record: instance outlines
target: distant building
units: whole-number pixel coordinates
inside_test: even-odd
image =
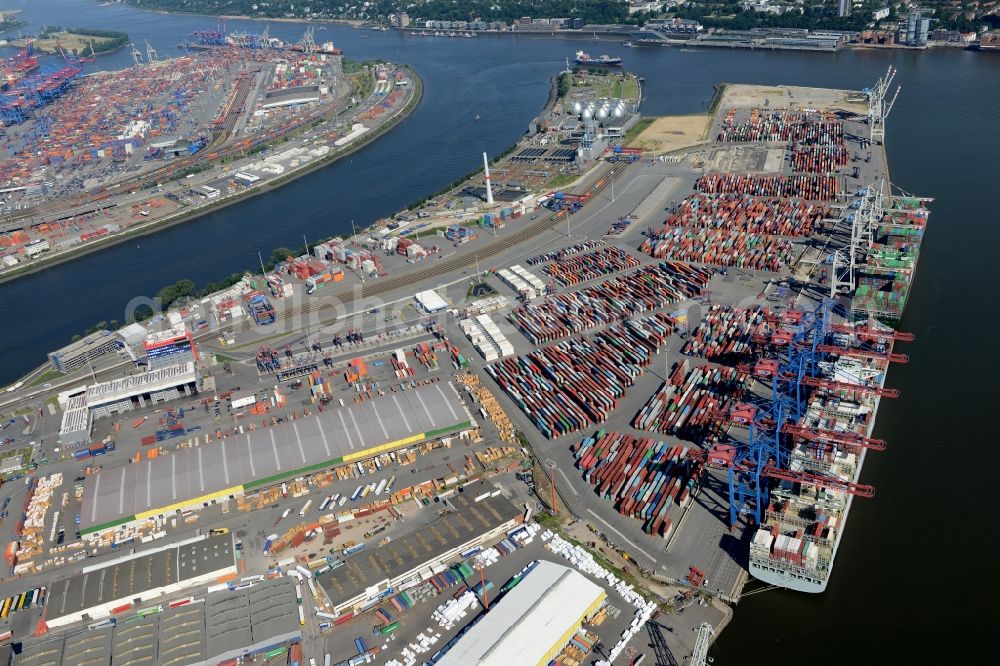
[[[905,43],[910,46],[926,46],[928,41],[930,19],[923,16],[922,9],[913,9],[908,13],[905,30]]]
[[[396,16],[395,21],[396,26],[400,28],[407,28],[410,24],[410,18],[407,13],[403,12]]]
[[[629,14],[644,12],[657,13],[661,11],[664,5],[664,2],[659,0],[630,0],[628,10]]]
[[[39,239],[27,243],[24,247],[24,251],[27,257],[32,258],[51,248],[47,239]]]
[[[878,21],[888,18],[890,11],[889,7],[885,6],[880,8],[873,11],[873,20]]]
[[[561,29],[563,26],[563,19],[550,19],[546,18],[540,19],[534,19],[530,17],[522,17],[514,20],[513,30],[520,32],[549,31]]]
[[[839,0],[838,5],[838,17],[846,17],[851,15],[852,7],[852,0]]]

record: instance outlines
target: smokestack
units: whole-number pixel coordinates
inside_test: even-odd
[[[489,171],[487,155],[485,151],[483,154],[485,175],[485,181],[487,197],[487,205],[492,206],[494,202]]]

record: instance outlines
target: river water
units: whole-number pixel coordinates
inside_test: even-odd
[[[998,627],[995,605],[1000,585],[991,565],[998,542],[989,500],[999,468],[991,451],[995,435],[984,414],[996,398],[996,279],[983,274],[994,262],[998,235],[991,200],[999,181],[1000,132],[995,129],[1000,100],[1000,56],[947,49],[934,52],[853,50],[836,54],[625,48],[604,44],[583,47],[623,55],[628,69],[646,78],[645,114],[700,113],[720,81],[859,89],[871,83],[892,64],[904,89],[890,118],[887,143],[893,182],[911,193],[936,197],[913,294],[901,328],[916,333],[917,341],[902,348],[913,360],[892,370],[888,382],[902,391],[900,400],[884,400],[875,435],[890,442],[888,450],[868,456],[862,480],[876,486],[876,498],[856,502],[827,593],[818,596],[772,591],[744,599],[712,653],[721,664],[840,664],[845,661],[899,663],[917,655],[922,661],[969,651]],[[258,252],[344,232],[353,220],[365,225],[447,185],[479,164],[481,151],[500,152],[518,138],[547,99],[549,81],[581,42],[562,38],[482,36],[474,40],[422,38],[332,25],[316,32],[317,41],[331,40],[354,59],[383,58],[414,66],[426,82],[424,100],[414,114],[389,134],[355,154],[273,192],[182,225],[71,262],[0,287],[0,297],[10,317],[0,329],[0,384],[42,363],[45,353],[99,320],[122,318],[125,302],[185,277],[201,285],[256,264]],[[140,47],[147,39],[162,57],[178,53],[177,45],[188,32],[214,25],[214,18],[149,14],[124,6],[101,7],[88,0],[13,0],[32,29],[41,23],[125,30]],[[270,23],[270,34],[294,42],[304,29],[298,24]],[[129,49],[98,60],[101,68],[129,66]],[[262,29],[256,22],[228,21],[228,29]]]

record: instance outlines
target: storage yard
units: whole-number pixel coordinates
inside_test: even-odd
[[[909,360],[895,348],[914,336],[890,328],[905,306],[927,217],[927,199],[899,194],[887,181],[879,118],[853,115],[859,94],[828,90],[809,110],[769,105],[750,88],[727,86],[703,145],[666,157],[609,145],[570,191],[534,193],[518,215],[497,215],[496,235],[451,233],[452,249],[390,233],[319,243],[309,253],[139,328],[110,333],[61,357],[78,369],[61,387],[60,409],[80,415],[65,426],[88,435],[73,445],[53,433],[64,422],[55,407],[24,416],[37,470],[10,467],[4,491],[21,519],[0,524],[13,541],[1,597],[18,607],[1,622],[29,647],[14,663],[45,663],[75,640],[113,646],[118,633],[157,614],[168,629],[174,603],[205,607],[247,595],[274,596],[296,622],[241,636],[227,646],[188,646],[202,660],[244,644],[248,659],[409,666],[419,663],[608,663],[641,657],[649,663],[699,662],[742,594],[773,585],[811,593],[826,588],[853,502],[876,494],[861,478],[864,457],[888,448],[871,434],[880,401],[899,396],[886,382],[890,364]],[[97,576],[117,579],[152,562],[128,594],[167,589],[155,607],[101,609],[72,590]],[[163,565],[170,549],[214,548],[220,543],[217,563],[192,575]],[[196,374],[194,389],[150,383],[160,364]],[[106,391],[87,372],[139,389],[115,395],[114,409],[86,398]],[[152,628],[143,640],[162,656],[169,640]],[[337,319],[318,317],[334,305]]]
[[[78,65],[50,66],[28,74],[6,93],[0,111],[4,129],[0,181],[5,192],[0,207],[6,219],[0,227],[0,271],[30,267],[32,261],[77,249],[156,222],[162,222],[252,190],[315,163],[331,160],[372,129],[395,118],[414,94],[409,71],[382,64],[361,75],[344,76],[339,56],[313,51],[224,48],[220,46],[161,62],[153,53],[130,70],[82,75]],[[303,140],[271,148],[291,135],[303,135]],[[28,68],[28,52],[9,66]]]

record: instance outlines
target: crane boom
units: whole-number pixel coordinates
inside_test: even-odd
[[[847,348],[834,345],[817,345],[817,351],[837,354],[841,356],[848,356],[870,360],[884,360],[890,362],[903,363],[907,363],[909,359],[908,355],[896,353],[884,353],[868,350]]]
[[[868,499],[874,497],[874,488],[868,485],[851,482],[840,479],[804,472],[795,472],[778,468],[768,465],[763,469],[763,475],[772,478],[813,485],[820,487],[837,490]]]
[[[880,451],[886,449],[886,441],[879,439],[874,439],[847,432],[840,432],[815,428],[811,428],[789,424],[785,424],[782,429],[784,433],[811,441],[834,444],[842,448],[853,448],[857,450],[863,448]]]
[[[831,324],[829,328],[831,332],[852,335],[864,340],[874,341],[889,340],[904,342],[911,342],[916,339],[913,333],[888,330],[881,330],[869,327],[857,327],[840,324]]]
[[[881,397],[896,398],[899,396],[899,390],[894,388],[882,388],[824,379],[815,377],[803,377],[802,384],[810,386],[832,390],[852,391],[869,394],[874,394]]]

